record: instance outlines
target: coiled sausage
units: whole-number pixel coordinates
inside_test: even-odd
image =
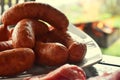
[[[69,22],[67,18],[63,13],[58,10],[47,4],[34,2],[23,2],[25,3],[21,3],[14,6],[8,9],[8,10],[3,13],[2,18],[2,23],[6,25],[14,25],[19,21],[25,18],[31,18],[39,20],[37,19],[39,19],[47,22],[54,27],[60,30],[65,31],[66,31],[68,26]]]

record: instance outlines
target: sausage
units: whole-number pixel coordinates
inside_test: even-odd
[[[0,42],[0,51],[9,50],[7,49],[12,49],[13,48],[12,41],[10,40],[8,41],[4,41]]]
[[[48,33],[49,35],[47,41],[48,42],[59,42],[66,46],[68,49],[69,57],[68,61],[71,63],[74,63],[82,61],[86,53],[87,49],[87,48],[86,44],[78,42],[71,37],[72,36],[68,34],[70,33],[64,32],[64,33],[58,30],[54,29],[52,30]]]
[[[9,38],[9,33],[8,28],[4,25],[0,25],[0,41],[7,41]]]
[[[13,32],[12,35],[12,39],[13,47],[16,48],[24,47],[25,48],[33,48],[35,44],[35,37],[33,29],[31,25],[32,24],[26,21],[25,20],[24,18],[23,20],[19,21],[15,27]]]
[[[34,32],[35,36],[36,39],[42,36],[48,32],[49,31],[48,27],[44,22],[32,19],[24,19],[21,21],[29,23],[32,27]]]
[[[41,38],[41,36],[42,36],[48,32],[49,30],[48,26],[43,22],[37,20],[31,19],[23,19],[23,22],[27,22],[27,23],[31,24],[32,27],[35,35],[36,40],[37,39]],[[12,33],[14,29],[15,28],[11,28],[10,30],[9,28],[9,34],[10,32],[9,40],[11,37]]]
[[[67,62],[68,57],[67,48],[63,45],[59,43],[44,43],[40,41],[37,41],[34,49],[36,56],[36,63],[40,65],[49,66],[59,66]]]
[[[7,50],[0,52],[0,76],[7,76],[5,77],[10,76],[14,76],[19,74],[27,70],[32,67],[34,60],[35,56],[33,50],[29,48],[17,48],[15,49]]]
[[[2,23],[6,25],[14,25],[19,21],[22,19],[27,18],[31,18],[39,20],[37,19],[39,19],[44,21],[48,23],[59,30],[66,31],[68,26],[69,22],[66,16],[60,11],[55,8],[53,8],[53,7],[49,5],[44,3],[30,2],[23,2],[25,3],[21,3],[14,6],[10,8],[6,11],[3,13],[2,18]]]
[[[68,51],[69,55],[69,59],[68,59],[70,63],[75,63],[80,62],[84,59],[87,49],[86,44],[82,43],[75,42],[71,43],[68,44],[71,44],[69,47]]]

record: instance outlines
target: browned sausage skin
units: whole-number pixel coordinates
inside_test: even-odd
[[[15,27],[12,34],[12,39],[13,47],[18,48],[23,47],[26,48],[24,47],[29,48],[33,48],[35,44],[35,37],[33,29],[31,25],[31,23],[27,22],[26,19],[22,19],[24,20],[19,21]]]
[[[31,19],[23,19],[25,23],[26,21],[28,23],[32,26],[35,36],[36,39],[41,38],[41,36],[42,36],[49,31],[48,26],[43,22],[37,20]],[[10,34],[9,39],[11,39],[14,28],[10,28],[9,31]]]
[[[51,25],[60,30],[65,31],[66,31],[68,26],[69,22],[67,18],[63,13],[58,10],[47,4],[34,2],[26,2],[24,3],[18,4],[10,8],[6,11],[4,12],[2,16],[2,20],[3,24],[8,25],[14,25],[19,21],[22,19],[27,18],[31,18],[39,20],[37,19],[39,19],[47,22]]]
[[[58,66],[63,64],[67,62],[68,57],[67,48],[63,45],[59,43],[44,43],[40,41],[37,41],[36,44],[34,51],[35,51],[36,57],[36,62],[41,65],[48,66]]]
[[[47,39],[46,40],[46,41],[51,42],[59,42],[66,46],[68,48],[69,58],[70,59],[68,59],[70,63],[74,63],[82,61],[86,53],[87,49],[86,44],[78,42],[71,37],[71,35],[70,35],[66,32],[64,33],[55,29],[51,30],[47,35],[49,35]]]
[[[31,19],[23,19],[25,23],[26,22],[27,22],[32,26],[35,36],[36,39],[40,37],[42,36],[40,35],[43,35],[49,31],[48,26],[43,22],[37,20]]]
[[[7,49],[12,49],[13,48],[12,41],[13,40],[8,40],[10,41],[4,41],[0,42],[0,51],[9,50]]]
[[[17,48],[15,49],[7,50],[0,52],[0,76],[14,76],[21,73],[26,70],[27,70],[32,67],[34,60],[35,57],[34,54],[33,50],[28,48]]]
[[[69,55],[69,59],[68,59],[70,63],[74,63],[81,62],[84,58],[86,54],[87,49],[86,44],[82,43],[74,42],[69,44],[71,44],[69,47],[68,51]]]

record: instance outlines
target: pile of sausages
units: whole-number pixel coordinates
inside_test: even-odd
[[[66,63],[76,63],[82,61],[86,53],[87,48],[85,43],[80,43],[72,39],[71,35],[67,33],[67,29],[69,22],[67,18],[63,13],[58,10],[47,4],[34,2],[25,2],[23,3],[17,4],[14,6],[13,6],[3,13],[2,18],[1,20],[3,24],[0,25],[0,76],[14,76],[19,74],[29,69],[35,64],[41,65],[44,66],[58,66],[62,65]],[[15,27],[11,28],[10,27],[11,25]]]

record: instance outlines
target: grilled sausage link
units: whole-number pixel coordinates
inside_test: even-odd
[[[48,66],[56,66],[61,65],[67,62],[68,57],[67,48],[63,45],[59,43],[44,43],[40,41],[37,41],[36,44],[35,48],[34,51],[35,49],[36,58],[36,62],[41,65]]]
[[[69,22],[66,16],[61,12],[55,8],[54,8],[51,6],[47,4],[34,2],[23,2],[25,3],[21,3],[14,6],[10,8],[6,11],[3,13],[2,18],[2,23],[6,25],[14,25],[19,21],[25,18],[30,18],[40,20],[42,20],[48,23],[58,29],[64,31],[66,31],[68,26]]]
[[[0,52],[0,76],[14,76],[23,72],[27,70],[32,67],[34,60],[35,57],[34,54],[33,50],[29,48],[17,48],[15,49],[7,50]]]
[[[51,42],[59,42],[66,46],[68,48],[69,58],[70,59],[68,59],[70,63],[74,63],[82,61],[86,53],[87,49],[87,48],[86,44],[85,44],[81,42],[81,43],[76,41],[76,40],[73,39],[69,33],[65,32],[64,33],[59,31],[59,30],[54,29],[50,31],[47,35],[49,35],[46,41]]]
[[[8,28],[4,25],[0,25],[0,41],[7,41],[9,38],[9,33]]]
[[[24,19],[20,21],[19,21],[15,27],[12,34],[12,39],[13,47],[18,48],[22,47],[27,48],[33,48],[35,44],[35,36],[32,26],[30,22],[25,21],[25,19]]]

